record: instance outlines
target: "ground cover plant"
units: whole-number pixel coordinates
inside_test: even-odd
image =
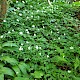
[[[0,80],[44,80],[79,80],[80,78],[80,34],[79,30],[80,20],[76,17],[75,12],[79,6],[77,6],[63,2],[55,2],[51,3],[51,5],[45,0],[26,0],[22,1],[15,1],[11,3],[9,9],[8,7],[7,16],[6,20],[5,18],[2,24],[4,26],[0,27]]]

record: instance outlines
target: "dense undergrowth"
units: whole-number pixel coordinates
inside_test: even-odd
[[[42,3],[42,0],[36,0],[38,1],[32,0],[34,1],[28,0],[26,0],[21,2],[19,1],[14,2],[16,3],[11,3],[11,7],[8,9],[7,16],[3,23],[3,27],[0,27],[0,80],[9,80],[7,79],[14,80],[80,80],[80,34],[79,30],[80,20],[76,18],[75,13],[75,11],[72,5],[67,3],[61,2],[52,3],[52,6],[50,6],[46,0],[44,0]]]

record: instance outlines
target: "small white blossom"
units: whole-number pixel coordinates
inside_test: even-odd
[[[14,7],[14,12],[16,10]]]
[[[18,3],[18,1],[15,2]]]
[[[0,38],[3,38],[3,35],[1,35]]]
[[[52,31],[51,32],[52,34]]]
[[[68,69],[68,73],[71,73],[70,69],[69,71]]]
[[[23,32],[19,32],[20,35],[23,35]]]
[[[32,7],[34,6],[30,5],[31,8],[34,8]]]
[[[33,18],[33,16],[30,17]]]
[[[65,32],[64,35],[66,35]]]
[[[43,28],[45,28],[44,25]]]
[[[20,14],[19,12],[19,16],[22,16],[21,12]]]
[[[14,32],[14,29],[11,31]]]
[[[27,31],[28,31],[28,29],[24,30]]]
[[[21,8],[17,7],[18,10],[21,10],[19,9]]]
[[[33,28],[35,28],[35,25],[32,25]]]
[[[29,50],[32,48],[29,46],[28,49]]]
[[[21,43],[22,46],[25,44]]]
[[[57,33],[59,33],[58,31]]]
[[[23,0],[22,3],[25,3]]]
[[[21,45],[19,49],[21,52],[23,49]]]
[[[8,33],[11,33],[9,30]]]
[[[27,34],[29,34],[29,31],[27,31]]]
[[[44,6],[43,9],[45,9]]]
[[[41,29],[36,29],[39,31]]]
[[[38,48],[41,49],[41,47]]]
[[[3,20],[3,22],[6,22],[6,20]]]
[[[15,20],[19,22],[19,19]]]
[[[34,48],[38,49],[40,48],[36,45],[36,47]]]
[[[16,72],[17,75],[19,72]]]
[[[30,42],[26,41],[27,44]]]
[[[36,11],[39,12],[39,10]]]
[[[33,35],[36,36],[36,34]]]
[[[60,37],[57,38],[60,39]]]
[[[12,12],[15,14],[16,14],[16,12]]]
[[[41,53],[38,54],[41,56]]]
[[[28,15],[26,18],[27,19],[29,19]]]
[[[75,48],[71,46],[70,49],[74,49]]]
[[[47,55],[47,58],[49,58],[49,55]]]

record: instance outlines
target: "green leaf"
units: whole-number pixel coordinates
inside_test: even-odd
[[[80,80],[80,77],[73,76],[74,79],[72,80]]]
[[[4,74],[0,74],[0,80],[4,80]]]
[[[72,5],[76,6],[80,6],[80,1],[76,2],[73,2]]]
[[[33,78],[40,78],[45,74],[41,71],[36,71],[33,73],[31,74],[35,77]]]
[[[0,67],[3,67],[4,65],[1,61],[0,63]]]
[[[18,63],[18,62],[15,58],[11,58],[8,56],[3,56],[2,59],[2,61],[6,61],[6,62],[11,64],[12,65],[17,65]]]
[[[18,66],[13,66],[12,68],[16,74],[17,76],[21,76],[21,72]]]
[[[78,66],[79,68],[80,62],[78,58],[77,56],[74,63],[74,66],[75,70]]]
[[[15,77],[14,80],[31,80],[29,78],[21,77]]]
[[[22,73],[25,75],[27,74],[27,70],[26,69],[27,65],[23,62],[20,62],[19,65],[18,65]]]
[[[4,43],[3,43],[2,47],[17,47],[17,45],[16,44],[9,41]]]
[[[52,60],[54,61],[52,62],[66,62],[68,61],[64,58],[59,56],[55,56],[55,58],[54,56]]]
[[[0,69],[0,73],[1,72],[4,74],[9,75],[14,77],[14,71],[11,69],[7,67],[3,67]]]

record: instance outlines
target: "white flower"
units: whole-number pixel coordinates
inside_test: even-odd
[[[21,12],[20,14],[19,12],[19,16],[22,16]]]
[[[16,12],[12,12],[15,14],[16,14]]]
[[[30,5],[31,8],[34,6]]]
[[[29,34],[29,31],[27,31],[27,34]]]
[[[30,17],[33,18],[33,16]]]
[[[60,37],[57,38],[60,39]]]
[[[23,0],[22,3],[25,3]]]
[[[56,28],[58,26],[53,26]]]
[[[19,51],[23,50],[22,46],[20,46],[19,50],[21,50]]]
[[[33,28],[35,28],[35,25],[32,25]]]
[[[3,20],[3,22],[6,22],[6,20]]]
[[[14,32],[14,29],[11,31]]]
[[[23,35],[23,32],[19,32],[20,35]]]
[[[41,49],[41,47],[38,48]]]
[[[45,28],[44,25],[43,28]]]
[[[11,33],[9,30],[8,33]]]
[[[28,49],[29,50],[32,48],[29,46]]]
[[[28,31],[28,29],[24,30],[27,31]]]
[[[57,33],[59,33],[58,31]]]
[[[34,48],[38,49],[40,48],[36,45],[36,47]]]
[[[3,35],[1,35],[0,38],[3,38]]]
[[[71,73],[70,69],[69,71],[68,69],[68,73]]]
[[[41,53],[38,54],[41,56]]]
[[[29,19],[28,15],[26,18],[27,19]]]
[[[25,44],[21,43],[22,46]]]
[[[39,12],[39,10],[36,11]]]
[[[65,32],[64,35],[66,35]]]
[[[19,72],[16,72],[17,75]]]
[[[43,9],[45,9],[44,6]]]
[[[17,7],[18,10],[21,8]]]
[[[15,2],[18,3],[18,1]]]
[[[52,31],[51,32],[52,34]]]
[[[16,10],[14,7],[14,12]]]
[[[71,46],[70,49],[74,49],[75,48]]]
[[[30,42],[26,41],[27,44]]]
[[[19,22],[19,19],[15,20]]]
[[[49,58],[49,55],[47,55],[47,58]]]
[[[36,36],[36,34],[33,35]]]

